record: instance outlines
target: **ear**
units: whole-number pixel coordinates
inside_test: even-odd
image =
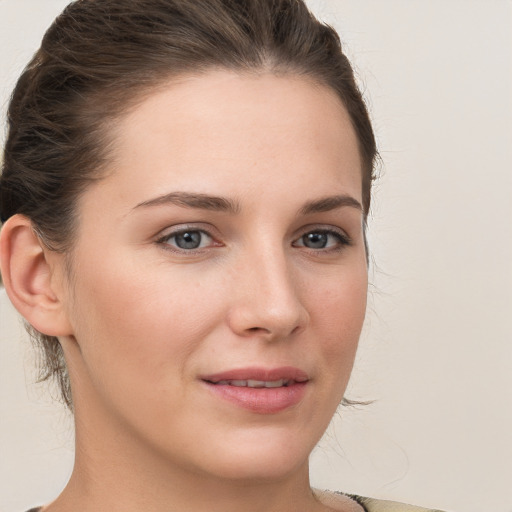
[[[9,218],[3,226],[0,235],[0,267],[5,287],[10,300],[22,316],[38,331],[49,336],[63,336],[71,334],[71,329],[62,300],[64,296],[63,278],[63,255],[52,252],[40,241],[33,228],[30,219],[22,215],[18,214]]]

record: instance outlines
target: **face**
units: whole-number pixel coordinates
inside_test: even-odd
[[[292,473],[307,465],[308,455],[325,430],[346,389],[365,312],[367,277],[361,207],[361,168],[356,138],[345,109],[332,91],[302,78],[236,74],[220,71],[176,81],[151,95],[116,125],[115,154],[108,176],[88,188],[79,202],[80,224],[72,259],[73,277],[66,304],[72,334],[63,340],[73,385],[78,428],[99,429],[114,446],[117,438],[163,458],[177,468],[229,478],[273,477]]]

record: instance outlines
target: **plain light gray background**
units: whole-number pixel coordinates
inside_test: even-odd
[[[312,481],[315,486],[398,500],[460,512],[512,512],[512,10],[512,2],[504,0],[310,0],[312,10],[339,30],[347,52],[352,58],[370,106],[383,160],[382,178],[378,181],[369,237],[373,258],[368,318],[348,397],[377,400],[374,404],[359,410],[341,410],[312,459]],[[33,356],[4,292],[0,290],[0,511],[17,512],[52,499],[66,482],[72,462],[72,422],[61,406],[52,403],[44,386],[34,386]],[[0,105],[2,113],[16,77],[37,46],[44,30],[67,0],[0,0]]]

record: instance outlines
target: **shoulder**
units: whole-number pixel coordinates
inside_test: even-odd
[[[347,495],[362,506],[368,512],[441,512],[440,510],[434,509],[430,509],[406,504],[392,501],[374,499],[372,498],[368,498],[352,495]]]

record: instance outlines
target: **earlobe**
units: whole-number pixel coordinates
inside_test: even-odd
[[[38,331],[49,336],[62,336],[71,334],[71,327],[63,307],[61,289],[56,288],[57,277],[54,273],[59,270],[48,261],[49,250],[45,248],[33,229],[30,219],[18,213],[7,220],[0,233],[0,267],[5,287],[8,295],[13,304],[23,317]]]

